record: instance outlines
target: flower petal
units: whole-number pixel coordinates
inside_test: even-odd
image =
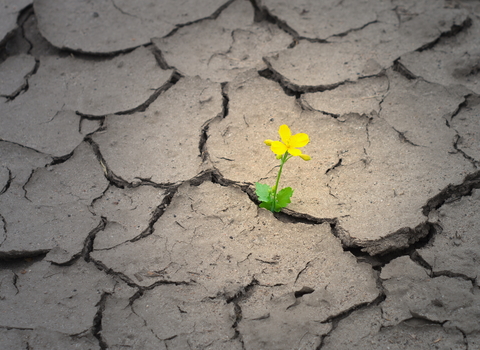
[[[282,141],[287,145],[289,144],[291,136],[291,132],[289,127],[286,125],[284,124],[279,127],[279,134],[281,138]]]
[[[293,156],[300,156],[302,154],[300,150],[295,148],[288,148],[288,152]]]
[[[271,145],[273,141],[273,140],[268,139],[263,142],[268,146],[272,146]]]
[[[271,145],[271,148],[272,152],[278,155],[280,155],[284,154],[287,150],[287,148],[282,142],[278,141],[273,141]]]
[[[306,161],[312,160],[311,159],[311,157],[307,155],[303,154],[300,154],[299,157]]]
[[[294,135],[290,138],[290,143],[288,144],[292,147],[303,147],[309,143],[309,137],[307,134],[303,133],[299,133]]]

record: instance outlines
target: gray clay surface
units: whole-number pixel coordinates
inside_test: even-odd
[[[22,88],[24,88],[26,84],[26,76],[31,73],[32,73],[35,67],[35,60],[33,56],[23,54],[15,56],[12,56],[6,59],[0,67],[0,79],[3,83],[0,89],[0,95],[6,97],[10,97],[20,92]]]
[[[159,350],[327,350],[480,349],[480,218],[478,208],[480,204],[480,4],[471,0],[392,0],[380,1],[246,0],[126,1],[0,0],[0,349]],[[259,208],[254,183],[275,184],[279,162],[263,140],[279,140],[278,129],[283,124],[309,135],[310,142],[300,150],[312,160],[293,157],[284,167],[279,187],[293,187],[291,203],[278,214]]]
[[[233,80],[239,73],[252,68],[261,69],[266,67],[261,58],[276,51],[285,49],[292,42],[292,38],[278,27],[267,22],[254,23],[254,8],[246,1],[237,1],[222,12],[217,19],[204,21],[178,29],[176,35],[163,38],[155,38],[151,41],[160,51],[167,64],[173,66],[183,74],[193,76],[198,75],[205,79],[221,82]]]
[[[439,209],[438,213],[432,213],[431,217],[431,221],[435,222],[441,226],[442,232],[436,236],[433,243],[419,250],[419,255],[432,267],[432,272],[437,274],[444,273],[451,273],[461,275],[475,281],[480,272],[478,264],[476,262],[480,259],[478,246],[480,243],[479,238],[476,234],[480,229],[479,227],[480,221],[478,208],[480,203],[480,190],[474,190],[471,196],[466,196],[457,201],[447,204]]]
[[[2,0],[0,3],[1,10],[0,17],[0,45],[4,45],[10,36],[13,35],[13,31],[17,28],[17,19],[21,11],[27,6],[32,4],[32,0]]]
[[[40,30],[43,36],[55,46],[59,48],[66,48],[77,51],[95,53],[110,53],[138,47],[149,43],[152,37],[162,37],[173,31],[178,25],[187,24],[211,16],[223,6],[228,1],[222,0],[192,0],[184,1],[180,4],[173,0],[165,1],[156,6],[153,2],[146,0],[132,2],[124,0],[78,3],[74,0],[64,1],[39,0],[34,2],[34,8],[37,15]]]
[[[149,106],[147,110],[129,115],[113,116],[108,116],[105,121],[107,129],[93,136],[93,140],[99,145],[100,151],[113,172],[118,176],[129,182],[147,179],[155,183],[173,183],[187,180],[198,174],[202,161],[199,147],[203,128],[210,120],[222,114],[222,96],[220,84],[215,83],[196,77],[189,77],[184,79],[163,94]],[[146,149],[156,155],[149,160],[139,162],[144,156]]]

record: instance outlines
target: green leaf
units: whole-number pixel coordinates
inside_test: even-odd
[[[277,193],[276,200],[276,204],[275,211],[279,211],[283,208],[284,208],[291,202],[290,199],[293,194],[294,190],[290,187],[286,187],[281,190]]]
[[[255,193],[256,193],[260,202],[271,202],[272,200],[271,196],[272,192],[272,188],[268,185],[259,183],[257,182],[255,185],[256,189]]]
[[[269,202],[264,202],[260,203],[259,207],[262,208],[264,208],[268,210],[271,210],[272,206],[272,202],[271,201]]]

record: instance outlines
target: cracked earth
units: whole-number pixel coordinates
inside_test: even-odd
[[[480,349],[480,56],[480,2],[471,0],[394,0],[292,1],[264,0],[152,1],[0,0],[0,349],[165,349],[303,350],[384,349]],[[292,159],[284,170],[281,182],[296,189],[290,206],[277,214],[258,208],[254,182],[274,183],[278,162],[262,140],[276,137],[281,123],[311,136],[304,150],[313,160]]]

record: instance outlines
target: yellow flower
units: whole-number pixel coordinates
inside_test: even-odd
[[[267,140],[264,141],[265,144],[271,147],[272,152],[276,154],[277,158],[282,156],[287,152],[293,156],[298,156],[307,161],[311,159],[311,157],[302,153],[302,151],[296,148],[303,147],[309,143],[309,136],[304,133],[300,133],[292,135],[289,127],[285,124],[280,126],[279,130],[279,134],[281,138],[282,142],[279,141]]]

